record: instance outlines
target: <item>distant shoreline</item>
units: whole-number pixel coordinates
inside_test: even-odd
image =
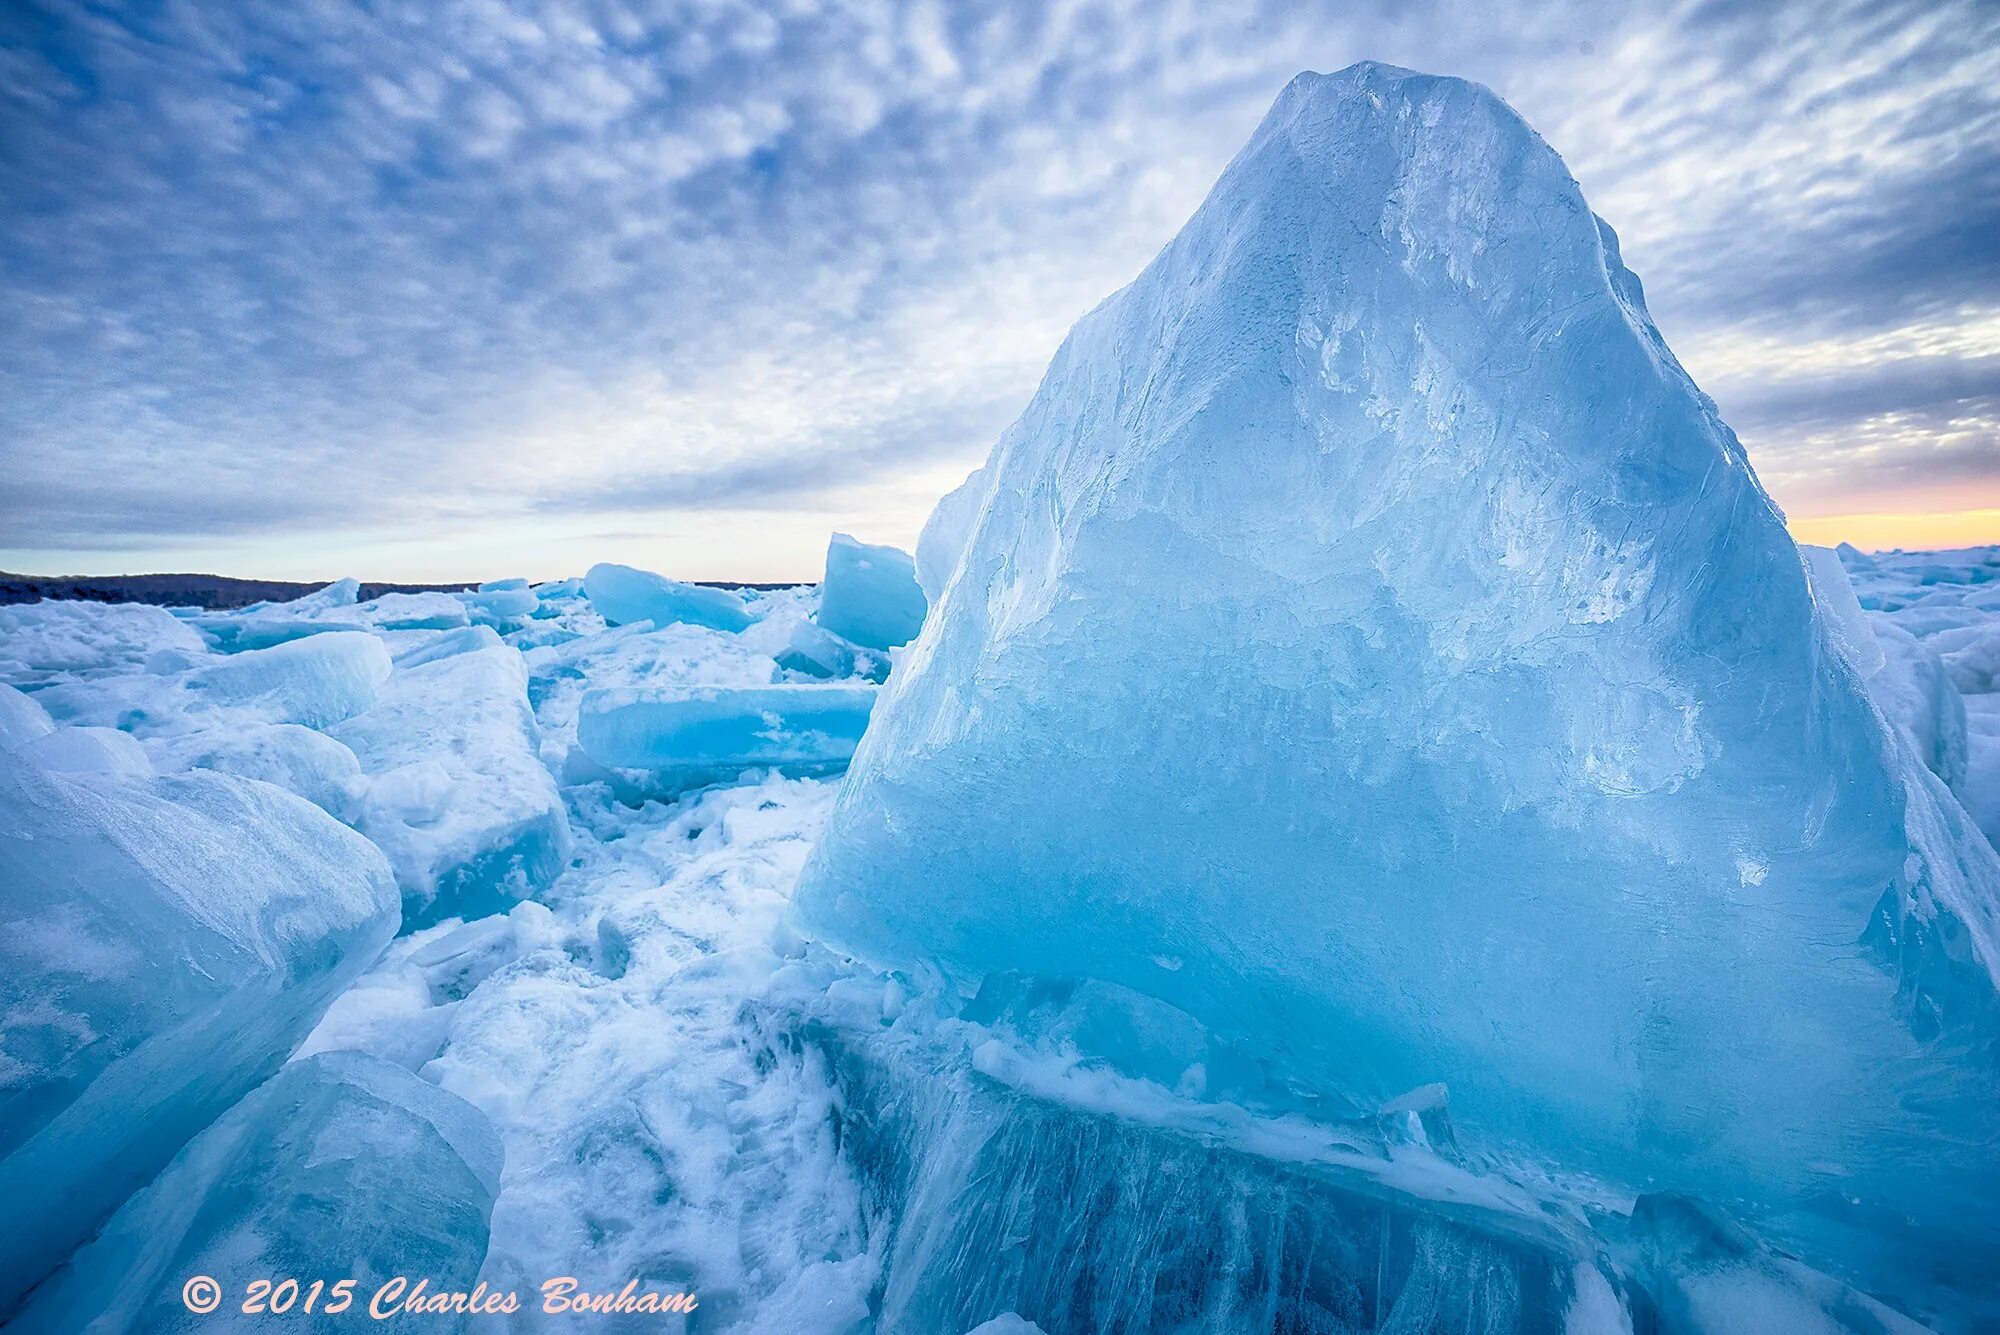
[[[308,582],[246,579],[207,574],[172,573],[106,576],[42,576],[0,572],[0,606],[54,599],[199,607],[209,610],[229,610],[264,601],[288,601],[302,596],[335,581]],[[478,581],[421,583],[361,582],[358,599],[368,601],[386,594],[477,589]],[[714,587],[762,589],[766,590],[799,587],[814,581],[764,582],[692,581]]]

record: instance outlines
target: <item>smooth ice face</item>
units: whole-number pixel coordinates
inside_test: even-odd
[[[593,760],[609,769],[654,771],[693,779],[732,775],[749,768],[776,767],[791,773],[832,773],[847,763],[868,724],[878,689],[869,685],[791,684],[741,687],[608,688],[589,691],[582,700],[578,726],[578,746]]]
[[[401,668],[390,677],[373,707],[329,730],[331,736],[354,752],[366,777],[349,811],[355,825],[388,855],[404,894],[406,926],[497,911],[549,883],[561,870],[570,846],[567,817],[553,779],[538,757],[539,730],[526,694],[527,673],[519,653],[498,645]]]
[[[922,634],[890,682],[795,904],[803,930],[880,966],[936,969],[967,990],[994,970],[1111,983],[1180,1009],[1265,1071],[1262,1083],[1208,1091],[1360,1116],[1413,1088],[1441,1081],[1466,1138],[1576,1170],[1729,1202],[1822,1264],[1941,1303],[1993,1304],[2000,1231],[2000,1093],[1993,1070],[1996,859],[1952,800],[1884,726],[1812,601],[1803,564],[1729,430],[1666,349],[1614,244],[1554,152],[1494,96],[1472,84],[1367,65],[1296,79],[1187,227],[1138,280],[1081,321],[988,463],[963,552]]]
[[[727,631],[740,631],[751,623],[742,598],[732,592],[674,581],[653,573],[611,563],[599,563],[586,572],[583,587],[593,607],[612,626],[648,621],[660,628],[683,623]]]
[[[0,1201],[0,1316],[199,1129],[279,1066],[336,995],[368,966],[397,929],[398,902],[388,866],[374,847],[312,806],[272,786],[211,773],[135,781],[70,779],[0,755]]]
[[[32,1300],[11,1329],[23,1332],[257,1330],[279,1321],[291,1329],[345,1331],[370,1322],[370,1300],[395,1277],[426,1278],[430,1292],[472,1290],[487,1250],[489,1223],[503,1163],[499,1136],[476,1107],[395,1065],[363,1053],[335,1051],[291,1064],[236,1105],[198,1137]],[[244,1286],[253,1279],[298,1280],[299,1295],[278,1297],[284,1312],[241,1313]],[[182,1299],[182,1285],[193,1275],[212,1275],[223,1283],[229,1302],[213,1316],[191,1313]],[[314,1280],[354,1280],[346,1310],[328,1315],[340,1296],[324,1287],[307,1315],[303,1295]],[[406,1317],[454,1329],[452,1317]]]
[[[856,644],[880,650],[898,647],[915,637],[922,625],[926,608],[925,593],[918,584],[912,556],[894,547],[862,544],[847,535],[835,533],[828,547],[817,624]]]

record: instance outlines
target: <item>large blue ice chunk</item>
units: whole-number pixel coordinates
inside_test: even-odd
[[[742,598],[731,591],[675,581],[653,573],[609,562],[593,565],[584,577],[584,590],[596,611],[612,626],[647,621],[659,627],[683,623],[727,631],[742,631],[751,621]]]
[[[1624,1183],[1746,1205],[1759,1229],[1823,1267],[1922,1309],[2000,1315],[2000,1094],[1994,973],[2000,863],[1949,795],[1884,725],[1811,598],[1804,565],[1732,434],[1666,348],[1614,243],[1556,154],[1495,96],[1469,83],[1363,65],[1295,80],[1189,224],[1136,281],[1079,322],[986,466],[976,516],[940,601],[888,687],[795,901],[804,930],[874,964],[936,971],[967,990],[994,970],[1110,983],[1182,1010],[1268,1075],[1216,1093],[1360,1116],[1409,1089],[1445,1083],[1460,1137]]]
[[[817,624],[848,640],[867,647],[884,650],[903,645],[916,636],[922,625],[926,609],[924,590],[918,585],[913,557],[894,547],[862,544],[846,534],[835,533],[828,546]]]
[[[567,816],[553,779],[538,757],[539,730],[527,697],[525,666],[519,652],[498,645],[395,670],[371,709],[332,728],[331,735],[354,751],[366,778],[350,811],[357,827],[386,852],[404,893],[406,925],[414,926],[452,915],[471,917],[502,910],[551,882],[567,861],[570,839]]]
[[[12,1329],[19,1332],[267,1330],[276,1321],[289,1329],[337,1332],[371,1324],[370,1304],[393,1279],[424,1280],[430,1293],[472,1290],[484,1260],[504,1154],[498,1135],[479,1109],[396,1065],[358,1052],[330,1052],[288,1065],[189,1143],[152,1184],[131,1198],[99,1236],[35,1294]],[[224,1283],[228,1301],[214,1314],[196,1315],[183,1300],[183,1285],[196,1274]],[[293,1282],[296,1292],[279,1289],[253,1314],[242,1311],[243,1293],[251,1280]],[[409,1317],[452,1330],[466,1324],[447,1315]],[[345,1304],[332,1283],[354,1280]]]
[[[399,904],[389,868],[373,845],[305,802],[268,784],[210,773],[134,781],[72,780],[0,754],[0,1202],[0,1316],[199,1129],[279,1066],[337,994],[367,967],[395,932]]]
[[[744,687],[711,686],[595,689],[583,696],[578,725],[578,745],[590,759],[610,769],[645,770],[692,778],[729,775],[753,767],[776,767],[795,774],[833,772],[846,765],[867,726],[878,688],[859,685],[788,684]]]

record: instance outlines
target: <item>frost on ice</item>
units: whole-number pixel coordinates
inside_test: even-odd
[[[1730,432],[1666,348],[1614,243],[1553,151],[1500,101],[1475,85],[1368,65],[1296,79],[1186,228],[1136,282],[1081,321],[939,536],[957,555],[927,627],[891,680],[796,901],[805,932],[871,963],[973,990],[999,973],[1106,985],[1199,1026],[1212,1060],[1193,1089],[1326,1120],[1358,1118],[1415,1087],[1442,1082],[1461,1141],[1623,1183],[1741,1204],[1773,1239],[1910,1302],[2000,1308],[1989,1260],[2000,1245],[2000,1092],[1993,1067],[1996,859],[1952,797],[1883,722],[1813,599],[1803,563]],[[1095,1023],[1097,1058],[1135,1065],[1132,1025]]]
[[[335,996],[368,967],[397,928],[397,897],[384,859],[371,845],[306,803],[269,785],[215,774],[146,778],[62,775],[16,753],[0,756],[0,1198],[0,1310],[4,1311],[205,1124],[281,1064]]]

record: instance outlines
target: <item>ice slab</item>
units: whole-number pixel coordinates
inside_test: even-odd
[[[462,592],[456,595],[474,621],[482,624],[496,626],[510,626],[521,619],[531,616],[537,610],[539,600],[523,581],[501,581],[494,584],[483,585],[476,591]]]
[[[230,724],[197,732],[148,738],[145,749],[159,771],[211,770],[269,782],[298,795],[336,817],[342,817],[363,779],[357,760],[349,748],[318,731],[296,724]]]
[[[459,598],[444,592],[428,591],[414,594],[389,593],[368,603],[360,604],[355,610],[378,630],[434,629],[447,630],[467,626],[468,608]]]
[[[615,770],[642,770],[689,777],[730,775],[749,768],[774,767],[789,773],[829,773],[846,765],[867,726],[877,692],[874,686],[799,684],[739,687],[603,688],[584,695],[578,725],[578,745],[594,762]]]
[[[922,625],[926,608],[925,595],[916,578],[912,556],[894,547],[862,544],[846,534],[835,533],[828,546],[817,624],[853,643],[880,650],[901,646],[916,636]]]
[[[649,621],[659,628],[684,623],[727,631],[740,631],[751,623],[742,598],[733,592],[675,581],[653,573],[611,563],[599,563],[586,572],[583,586],[592,605],[609,624],[620,625]]]
[[[398,902],[389,868],[373,846],[317,809],[270,785],[210,773],[118,782],[71,780],[0,755],[0,1160],[0,1316],[204,1125],[278,1067],[338,993],[367,967],[396,930]]]
[[[239,653],[188,674],[184,680],[197,709],[224,709],[268,723],[295,723],[323,730],[368,708],[391,673],[391,658],[379,639],[365,632],[335,631]]]
[[[502,642],[497,631],[490,626],[482,624],[462,627],[435,636],[395,654],[394,663],[397,668],[410,668],[462,653],[501,646]]]
[[[289,602],[262,602],[232,611],[194,614],[189,620],[222,652],[231,653],[270,648],[322,633],[368,631],[371,623],[363,609],[357,606],[359,582],[348,577]]]
[[[405,924],[415,926],[453,915],[472,917],[500,910],[546,885],[559,873],[568,855],[569,831],[560,795],[537,753],[539,733],[526,693],[527,673],[520,654],[501,646],[462,653],[394,671],[371,709],[330,729],[330,735],[353,750],[367,779],[351,811],[356,826],[387,853],[405,897]]]
[[[288,1065],[198,1136],[34,1297],[10,1330],[25,1332],[261,1330],[279,1322],[289,1329],[338,1332],[372,1322],[371,1304],[398,1277],[425,1280],[428,1293],[470,1292],[484,1260],[503,1159],[498,1133],[474,1106],[397,1066],[361,1053],[336,1051]],[[183,1284],[201,1274],[225,1285],[226,1304],[214,1314],[195,1314],[183,1299]],[[478,1322],[420,1311],[402,1319],[461,1330]],[[259,1312],[241,1310],[248,1284],[266,1280],[267,1296]],[[333,1283],[351,1279],[345,1304]]]
[[[989,461],[963,556],[886,690],[795,903],[802,930],[859,958],[973,988],[994,970],[1113,984],[1164,1003],[1264,1064],[1233,1095],[1340,1118],[1433,1082],[1449,1086],[1459,1138],[1620,1182],[1760,1205],[1757,1228],[1817,1266],[1930,1305],[2000,1316],[2000,1122],[1994,970],[2000,861],[1881,719],[1811,596],[1804,564],[1731,433],[1667,349],[1615,244],[1552,149],[1485,89],[1367,64],[1295,80],[1186,228],[1136,281],[1081,321]]]

